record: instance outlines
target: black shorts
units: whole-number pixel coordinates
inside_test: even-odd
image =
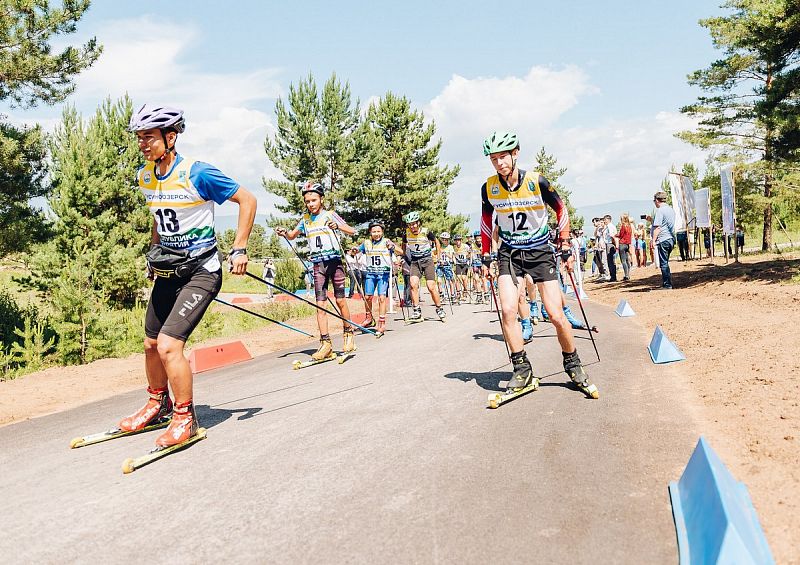
[[[456,264],[456,275],[459,276],[465,276],[469,274],[469,265],[467,264]]]
[[[411,276],[420,278],[423,274],[428,281],[436,281],[434,264],[431,256],[430,256],[419,259],[412,259],[410,267]]]
[[[336,258],[325,261],[314,263],[313,267],[315,296],[317,302],[325,302],[327,298],[328,283],[332,281],[334,297],[340,299],[345,297],[345,274],[341,259]]]
[[[541,249],[525,250],[513,249],[504,245],[499,248],[498,256],[499,276],[513,274],[519,277],[530,276],[534,283],[557,280],[558,276],[555,258],[552,251],[549,247]]]
[[[211,273],[200,267],[188,278],[165,278],[157,277],[152,290],[145,317],[145,335],[154,340],[161,333],[185,342],[199,323],[208,307],[220,291],[222,284],[222,270]]]

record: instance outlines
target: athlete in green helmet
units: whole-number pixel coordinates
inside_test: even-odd
[[[562,254],[564,267],[571,271],[574,260],[571,250],[568,212],[566,206],[545,177],[534,171],[520,170],[517,166],[520,145],[517,136],[512,132],[497,131],[484,140],[483,149],[496,173],[488,178],[481,188],[482,210],[481,223],[482,251],[486,265],[491,247],[491,239],[494,226],[500,243],[498,251],[498,289],[501,306],[504,337],[508,342],[514,371],[506,392],[513,393],[539,384],[525,353],[521,326],[516,323],[519,298],[518,285],[525,285],[526,274],[537,284],[544,305],[556,330],[563,357],[564,369],[579,389],[592,398],[599,397],[596,386],[590,383],[578,355],[570,325],[561,307],[561,296],[554,252],[550,245],[548,206],[555,212],[557,219],[556,250]]]
[[[425,275],[427,287],[433,299],[439,319],[444,322],[446,316],[441,304],[441,299],[436,283],[435,270],[432,255],[435,248],[438,257],[440,249],[440,243],[433,234],[421,226],[420,214],[415,211],[407,213],[403,218],[407,226],[403,239],[403,254],[410,263],[410,277],[411,295],[413,307],[409,322],[418,322],[423,321],[420,304],[419,287],[421,276]]]

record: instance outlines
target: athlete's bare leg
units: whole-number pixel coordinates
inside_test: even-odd
[[[514,284],[513,277],[509,274],[505,274],[498,277],[498,289],[500,305],[502,313],[502,324],[504,333],[510,349],[513,354],[522,351],[524,345],[521,326],[517,321],[517,316],[519,305],[519,291],[518,286]]]

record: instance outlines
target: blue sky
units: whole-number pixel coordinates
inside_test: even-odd
[[[95,0],[73,41],[95,35],[106,48],[101,60],[78,80],[78,90],[69,100],[87,115],[107,96],[116,98],[128,92],[136,103],[160,102],[186,108],[188,130],[179,142],[179,151],[214,164],[258,194],[263,212],[271,212],[272,198],[261,189],[260,176],[278,176],[261,149],[265,136],[274,133],[274,100],[310,71],[321,84],[333,72],[350,83],[353,92],[364,104],[389,90],[409,97],[437,126],[437,135],[443,139],[442,160],[463,167],[452,189],[450,211],[479,215],[478,188],[492,170],[480,151],[482,139],[494,129],[516,129],[522,141],[522,163],[528,163],[542,144],[569,170],[562,182],[572,190],[575,205],[651,197],[671,164],[692,161],[702,166],[703,154],[673,138],[672,133],[692,125],[677,109],[694,100],[698,92],[686,84],[686,73],[706,66],[719,56],[698,19],[719,14],[718,1],[579,1],[511,3],[462,1],[420,2],[176,2],[149,4]],[[15,121],[39,121],[50,129],[57,121],[61,107],[26,110],[0,108]]]

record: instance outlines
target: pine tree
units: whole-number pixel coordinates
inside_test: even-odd
[[[681,109],[685,114],[700,118],[698,130],[677,134],[683,139],[704,148],[717,148],[732,161],[744,156],[751,161],[750,167],[760,178],[761,198],[750,200],[760,208],[763,220],[762,249],[767,250],[772,246],[773,218],[773,203],[776,198],[796,196],[796,191],[788,187],[785,179],[800,147],[800,107],[797,102],[800,91],[800,74],[796,69],[800,48],[800,7],[795,0],[730,0],[721,7],[731,10],[729,14],[699,21],[701,25],[709,30],[715,47],[724,51],[724,56],[709,67],[689,74],[689,84],[697,86],[711,95],[699,97],[697,102]]]
[[[0,11],[0,101],[9,101],[12,106],[32,107],[40,103],[54,104],[65,99],[74,89],[74,76],[95,62],[102,49],[93,38],[80,47],[68,46],[54,54],[51,43],[59,36],[75,33],[78,21],[89,7],[89,0],[65,0],[60,8],[50,7],[48,2],[28,0],[7,0]],[[27,249],[34,242],[44,240],[48,234],[44,215],[29,204],[31,198],[47,195],[48,186],[45,182],[44,143],[40,128],[18,128],[4,122],[4,116],[0,115],[0,255]]]
[[[461,168],[439,165],[441,140],[433,142],[435,123],[426,123],[422,112],[413,110],[409,99],[389,93],[369,106],[364,121],[356,132],[355,152],[356,160],[352,177],[347,180],[343,207],[354,224],[366,223],[373,218],[380,218],[386,223],[386,234],[397,237],[405,226],[401,216],[411,211],[420,211],[424,225],[435,231],[447,231],[465,233],[467,217],[463,215],[449,215],[447,211],[449,189]]]

